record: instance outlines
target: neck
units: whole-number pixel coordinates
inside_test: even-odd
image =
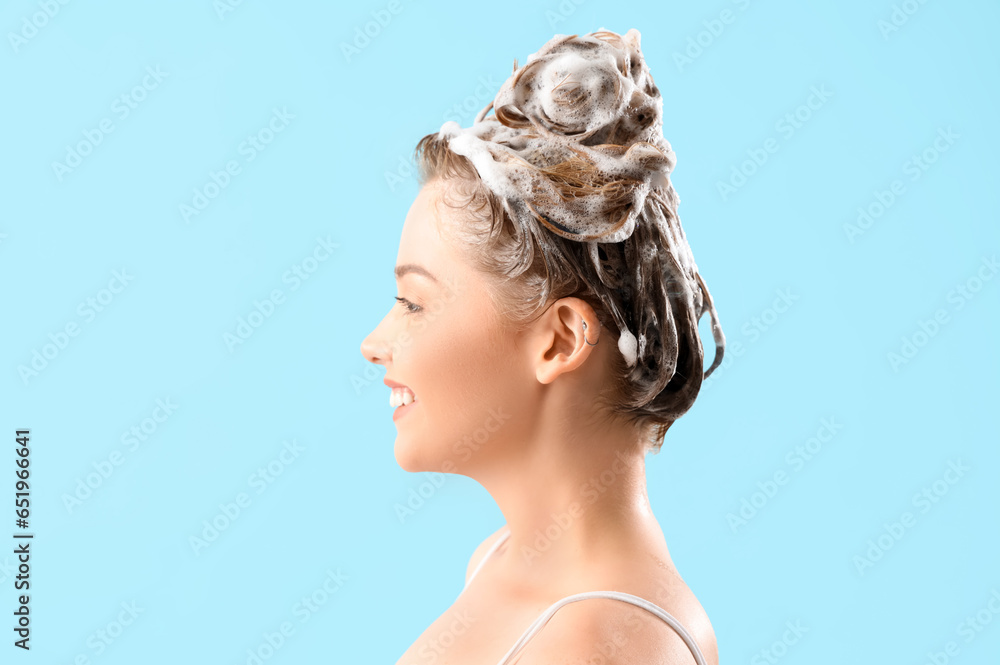
[[[475,477],[493,497],[505,517],[510,534],[506,542],[497,553],[504,562],[500,565],[512,581],[530,587],[562,578],[571,579],[617,555],[628,556],[639,547],[665,546],[661,530],[651,511],[646,491],[644,450],[629,442],[629,432],[604,429],[597,431],[582,425],[568,434],[565,420],[519,448],[518,452]]]

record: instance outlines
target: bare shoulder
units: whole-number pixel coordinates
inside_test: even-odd
[[[492,534],[482,541],[478,547],[474,551],[470,558],[467,568],[466,575],[466,583],[489,549],[507,529],[507,525],[505,524]]]
[[[623,665],[639,662],[658,665],[696,665],[695,657],[681,636],[666,622],[650,611],[621,600],[604,598],[589,598],[563,605],[525,647],[518,661],[519,665],[548,665],[552,663],[585,664],[600,662],[610,665]],[[697,599],[678,594],[666,608],[646,593],[647,599],[657,604],[679,623],[694,640],[708,665],[718,665],[718,652],[714,631],[708,618]]]

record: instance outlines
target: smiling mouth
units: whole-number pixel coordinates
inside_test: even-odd
[[[390,406],[396,407],[408,405],[417,401],[415,394],[409,388],[403,387],[394,387],[391,391],[389,399]]]
[[[393,412],[392,416],[395,421],[398,418],[402,415],[411,411],[417,403],[417,401],[413,401],[408,404],[402,404],[396,407]]]

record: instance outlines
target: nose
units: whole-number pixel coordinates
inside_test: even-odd
[[[363,341],[360,347],[361,352],[365,359],[374,364],[388,365],[390,348],[384,341],[384,337],[380,333],[384,319],[377,327],[369,333]]]

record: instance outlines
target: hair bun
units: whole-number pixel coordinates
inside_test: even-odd
[[[445,122],[438,134],[449,139],[449,148],[472,161],[485,184],[508,203],[511,214],[523,224],[529,216],[560,236],[579,241],[620,242],[630,236],[651,189],[669,187],[668,175],[675,165],[675,155],[662,133],[662,99],[642,55],[638,30],[630,29],[624,36],[602,29],[584,36],[557,34],[519,68],[515,60],[513,73],[503,84],[492,102],[479,113],[471,127],[462,128],[454,121]],[[484,117],[493,107],[494,117]]]

